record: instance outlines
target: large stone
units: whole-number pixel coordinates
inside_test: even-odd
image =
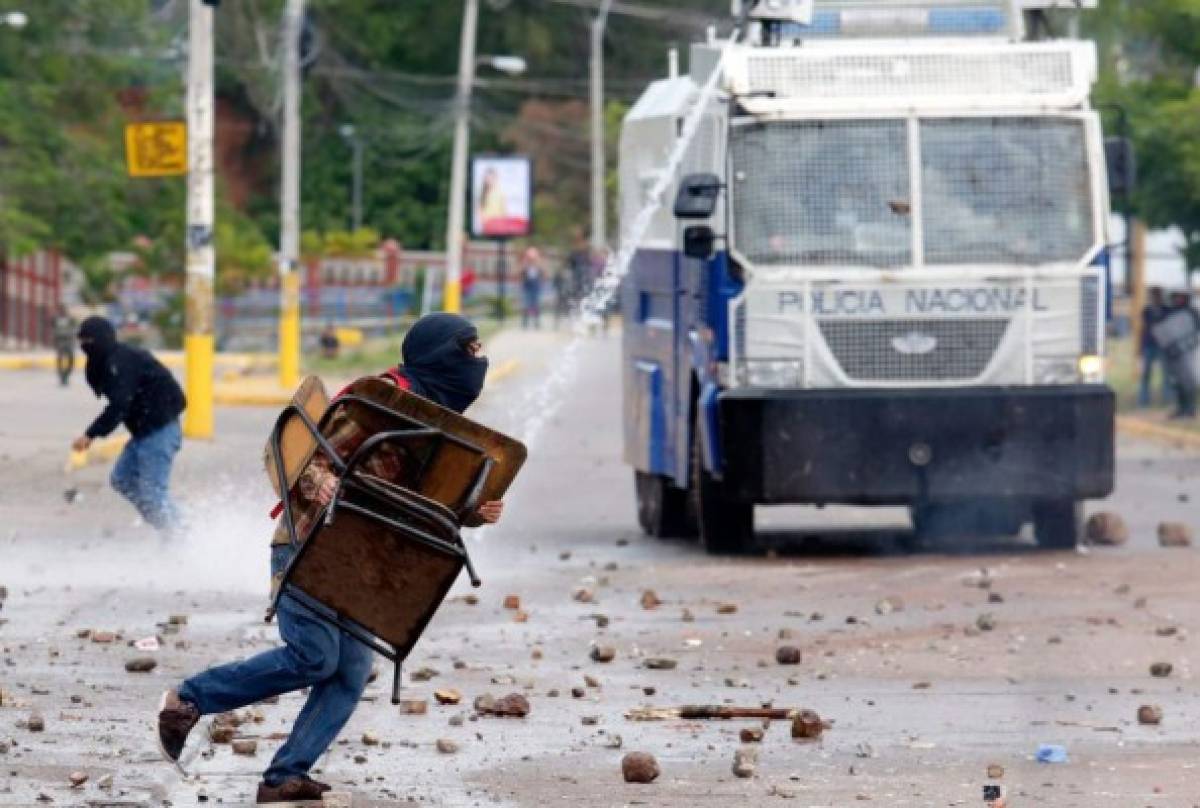
[[[257,741],[253,739],[244,739],[237,739],[232,741],[231,747],[234,754],[245,756],[255,756],[257,749]]]
[[[802,657],[800,649],[794,646],[788,645],[778,647],[775,657],[777,663],[781,665],[796,665],[800,664]]]
[[[125,669],[127,672],[140,673],[145,673],[153,671],[157,666],[157,659],[147,656],[142,656],[130,659],[125,662]]]
[[[1192,529],[1186,524],[1175,522],[1163,522],[1158,525],[1157,533],[1160,546],[1167,548],[1180,548],[1192,546],[1193,534]]]
[[[660,768],[654,756],[644,752],[630,752],[622,758],[622,771],[625,782],[647,784],[653,782],[660,774]]]
[[[1085,528],[1085,535],[1086,541],[1094,545],[1107,546],[1117,546],[1125,544],[1130,536],[1128,527],[1125,521],[1119,514],[1112,512],[1099,512],[1088,518]]]
[[[736,749],[732,766],[732,771],[734,775],[740,778],[749,778],[754,776],[756,770],[758,759],[758,753],[756,748],[750,747]]]
[[[589,653],[590,658],[595,662],[606,663],[610,662],[615,658],[616,652],[614,647],[606,645],[593,645]]]
[[[799,712],[793,720],[791,734],[794,739],[812,739],[819,738],[823,732],[824,728],[821,718],[815,711],[805,709]]]
[[[1139,707],[1137,714],[1138,723],[1145,725],[1156,725],[1160,724],[1163,718],[1163,711],[1161,707],[1157,705],[1146,704]]]
[[[651,610],[656,608],[663,603],[659,598],[654,590],[645,590],[642,595],[640,602],[643,609]]]
[[[1156,662],[1151,664],[1149,671],[1152,676],[1158,678],[1166,678],[1170,676],[1173,670],[1173,665],[1169,662]]]

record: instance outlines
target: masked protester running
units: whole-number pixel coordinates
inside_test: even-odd
[[[113,488],[132,503],[146,522],[161,530],[168,530],[178,525],[178,511],[169,494],[169,482],[173,460],[180,449],[182,436],[179,418],[186,405],[184,393],[168,369],[147,351],[118,342],[113,325],[105,318],[92,316],[84,320],[78,331],[79,344],[86,357],[85,378],[95,395],[108,399],[108,405],[71,447],[77,451],[85,451],[94,439],[108,436],[123,423],[131,436],[112,470],[110,481]]]
[[[331,787],[308,777],[313,765],[335,740],[355,710],[367,683],[373,657],[367,646],[310,613],[285,595],[279,599],[277,616],[282,646],[244,660],[215,667],[192,677],[164,695],[158,719],[158,736],[163,755],[177,766],[188,736],[201,716],[228,711],[306,687],[312,688],[285,744],[278,750],[258,786],[257,805],[317,801]],[[467,319],[451,314],[434,314],[417,321],[402,343],[403,364],[380,373],[380,378],[459,413],[465,411],[481,393],[488,365],[475,327]],[[289,494],[299,536],[305,536],[336,492],[337,480],[327,460],[318,453],[308,465]],[[326,431],[330,443],[342,458],[348,458],[370,435],[348,419],[335,417]],[[294,552],[286,526],[281,521],[275,530],[271,548],[271,570],[276,586]],[[394,478],[404,462],[402,454],[379,449],[368,462],[365,471],[385,479]],[[478,512],[483,522],[496,523],[502,514],[503,503],[498,501],[483,503]]]

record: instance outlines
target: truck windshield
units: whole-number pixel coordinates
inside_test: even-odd
[[[735,246],[754,263],[767,265],[904,267],[912,265],[913,217],[907,122],[899,120],[772,122],[734,127],[731,138]],[[924,250],[926,264],[1038,264],[1081,259],[1095,241],[1086,135],[1082,120],[1045,118],[954,118],[922,121],[920,125]]]

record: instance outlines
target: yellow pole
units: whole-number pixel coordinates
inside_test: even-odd
[[[188,138],[187,221],[185,308],[185,392],[187,403],[183,421],[185,435],[190,438],[211,438],[214,430],[213,407],[214,298],[215,252],[213,237],[214,205],[213,160],[213,8],[199,0],[189,0],[189,51],[187,89]]]
[[[301,343],[300,287],[300,274],[295,268],[281,275],[282,301],[279,331],[279,378],[281,386],[288,390],[299,385],[300,373]]]
[[[461,280],[447,277],[444,284],[443,295],[443,308],[445,312],[456,313],[461,313]]]

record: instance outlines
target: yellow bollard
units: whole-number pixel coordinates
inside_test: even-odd
[[[279,378],[281,386],[288,390],[294,388],[299,384],[300,376],[301,341],[300,290],[300,277],[297,271],[289,271],[281,277],[282,290],[279,335]]]
[[[447,279],[444,286],[443,295],[443,311],[451,313],[461,313],[461,281],[456,279]]]
[[[184,434],[189,438],[204,439],[212,438],[214,430],[213,390],[214,337],[210,333],[184,335],[185,359],[185,392],[187,403],[183,421]]]

